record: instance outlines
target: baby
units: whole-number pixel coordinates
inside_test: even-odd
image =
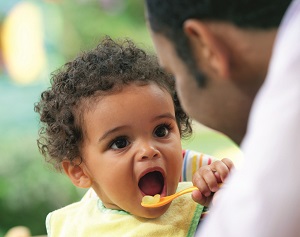
[[[191,182],[180,182],[184,174],[191,181],[192,174],[201,166],[210,164],[211,158],[200,153],[182,150],[181,139],[190,135],[192,130],[190,120],[181,107],[175,92],[174,80],[159,67],[156,57],[136,47],[129,39],[117,42],[106,36],[95,49],[83,53],[52,75],[51,87],[42,93],[40,101],[35,105],[35,111],[40,114],[41,127],[38,145],[41,152],[58,170],[62,170],[78,188],[93,188],[96,198],[87,198],[49,214],[47,218],[47,231],[50,236],[193,236],[204,208],[192,200],[191,195],[185,195],[164,206],[156,208],[146,208],[141,205],[142,198],[146,195],[160,194],[162,198],[186,187],[192,186]],[[232,167],[227,161],[218,161],[220,169],[212,170],[211,173],[220,171],[223,181]]]

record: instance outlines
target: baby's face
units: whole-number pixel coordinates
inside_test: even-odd
[[[142,196],[159,194],[164,196],[173,194],[176,190],[181,173],[182,161],[182,150],[179,130],[176,121],[173,101],[170,95],[155,84],[143,86],[131,85],[127,86],[120,92],[100,98],[93,109],[88,111],[84,115],[84,141],[82,149],[83,162],[82,167],[90,178],[94,189],[106,208],[124,210],[138,216],[152,218],[160,216],[167,210],[168,206],[152,209],[148,209],[141,206]]]

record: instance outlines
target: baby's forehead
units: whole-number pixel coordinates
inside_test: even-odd
[[[154,83],[149,83],[147,84],[127,84],[109,92],[97,91],[92,96],[83,98],[79,101],[75,111],[76,115],[76,120],[81,128],[88,126],[87,121],[96,120],[101,121],[105,120],[107,116],[111,117],[113,113],[115,115],[111,118],[117,121],[119,116],[126,118],[130,117],[133,114],[138,114],[137,108],[140,112],[144,107],[151,110],[146,113],[150,116],[154,116],[153,114],[161,113],[162,114],[174,109],[174,103],[172,95],[165,89]]]
[[[107,90],[95,90],[94,93],[88,96],[83,96],[79,98],[74,109],[75,116],[79,118],[84,116],[84,114],[85,114],[92,111],[98,106],[101,101],[110,96],[111,96],[123,93],[135,93],[129,88],[137,88],[137,90],[143,90],[143,87],[152,86],[159,88],[162,91],[168,95],[173,96],[169,88],[166,88],[160,84],[157,83],[152,81],[147,82],[133,81],[129,83],[120,83],[115,85],[111,89]]]

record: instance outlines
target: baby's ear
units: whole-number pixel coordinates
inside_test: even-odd
[[[90,188],[92,184],[92,181],[85,169],[84,164],[79,164],[79,165],[72,161],[68,160],[64,160],[63,162],[62,160],[62,166],[66,174],[71,180],[74,185],[81,188]]]

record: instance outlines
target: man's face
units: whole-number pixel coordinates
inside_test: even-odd
[[[176,82],[176,87],[180,101],[185,111],[193,118],[199,122],[211,128],[226,134],[238,143],[241,141],[241,138],[244,134],[247,121],[249,106],[241,93],[231,81],[220,78],[208,67],[205,61],[199,66],[202,68],[197,71],[205,78],[205,87],[199,86],[194,75],[192,75],[184,62],[179,58],[171,41],[164,36],[153,32],[150,32],[156,49],[160,64],[164,69],[174,75]],[[197,55],[198,57],[202,57],[201,55]]]
[[[199,106],[198,105],[198,101],[194,99],[196,95],[201,94],[202,89],[198,86],[196,81],[189,71],[186,66],[178,56],[172,43],[168,39],[161,35],[152,32],[152,37],[157,53],[159,60],[160,65],[167,71],[174,75],[176,82],[176,88],[182,105],[187,113],[192,117],[196,117],[196,112],[195,107]]]

